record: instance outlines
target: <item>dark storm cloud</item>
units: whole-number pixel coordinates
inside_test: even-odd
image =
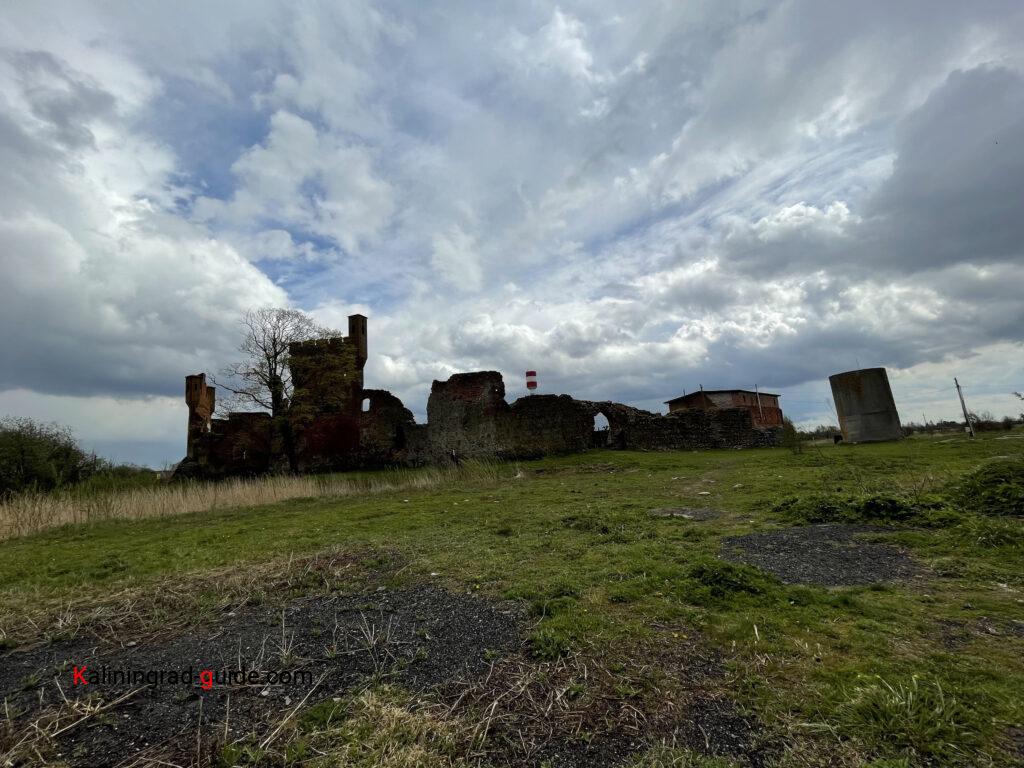
[[[898,129],[893,173],[866,205],[862,238],[880,246],[876,262],[888,268],[907,271],[960,262],[977,264],[1024,259],[1024,76],[1004,68],[982,67],[952,73],[944,84],[933,92],[922,106],[905,119]]]
[[[46,51],[25,51],[6,54],[19,74],[24,95],[29,104],[31,113],[45,123],[49,132],[58,143],[70,148],[93,145],[95,137],[86,125],[93,119],[110,115],[116,106],[114,97],[97,85],[69,70],[64,62]]]

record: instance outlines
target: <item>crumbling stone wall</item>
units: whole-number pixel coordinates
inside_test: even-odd
[[[202,374],[186,377],[186,401],[189,407],[187,456],[175,472],[178,477],[218,477],[295,469],[306,473],[398,464],[428,464],[454,460],[529,458],[584,451],[593,446],[648,450],[683,450],[770,445],[778,441],[776,431],[754,429],[748,410],[678,411],[665,416],[608,401],[578,401],[566,395],[531,395],[507,404],[502,376],[494,370],[455,374],[446,381],[434,381],[427,406],[428,424],[417,425],[410,411],[391,392],[363,389],[363,371],[367,356],[365,316],[349,317],[349,336],[294,343],[289,348],[293,392],[287,414],[273,421],[268,413],[231,413],[227,419],[212,419],[216,395]],[[594,431],[595,415],[604,414],[610,426],[606,431]]]
[[[190,442],[190,455],[174,470],[177,478],[208,478],[213,479],[231,476],[248,476],[262,474],[270,470],[274,454],[270,414],[261,412],[230,413],[226,419],[211,419],[209,430]]]
[[[363,390],[362,396],[366,409],[361,411],[359,418],[359,447],[356,461],[361,466],[376,466],[400,463],[406,463],[410,436],[415,430],[416,426],[413,415],[402,403],[400,399],[385,390]]]
[[[413,463],[434,463],[456,458],[499,459],[540,457],[546,455],[585,451],[600,440],[603,447],[646,450],[692,450],[732,447],[736,448],[775,444],[777,437],[772,431],[753,428],[749,412],[743,409],[723,409],[709,412],[687,411],[663,416],[609,401],[600,402],[576,400],[566,395],[530,395],[507,405],[504,396],[504,385],[499,373],[490,371],[455,375],[445,382],[434,381],[427,407],[428,423],[424,429],[413,430],[405,459]],[[606,433],[594,432],[594,417],[600,413],[606,417],[610,425]]]
[[[609,421],[610,428],[609,447],[645,450],[702,450],[718,448],[743,448],[776,444],[777,440],[775,431],[755,428],[748,410],[741,408],[726,408],[707,411],[679,411],[666,415],[656,414],[611,403],[590,403],[596,412],[604,413]]]
[[[505,398],[504,384],[501,374],[495,370],[452,375],[446,382],[434,381],[427,405],[427,426],[415,434],[408,457],[415,463],[435,463],[455,456],[463,458],[493,458],[506,454],[507,429],[505,425],[510,410]]]
[[[591,447],[593,428],[593,415],[587,403],[576,400],[566,395],[529,395],[514,402],[509,409],[509,417],[504,424],[504,436],[508,455],[518,458],[538,458],[546,455],[584,451]]]

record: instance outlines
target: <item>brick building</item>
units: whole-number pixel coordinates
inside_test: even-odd
[[[779,395],[770,393],[735,389],[737,390],[708,390],[698,391],[666,401],[670,414],[679,411],[711,411],[725,409],[743,409],[750,412],[752,424],[760,429],[782,426],[783,416],[779,403]]]

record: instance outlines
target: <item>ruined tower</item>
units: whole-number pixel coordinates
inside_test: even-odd
[[[205,381],[205,373],[186,376],[185,385],[185,398],[189,411],[187,433],[187,445],[186,454],[187,458],[195,458],[196,445],[203,435],[208,434],[211,430],[211,422],[215,407],[215,388],[207,385]]]
[[[360,374],[368,358],[367,333],[367,318],[360,314],[353,314],[348,317],[348,339],[350,343],[355,344],[357,364],[360,370]]]
[[[294,436],[297,467],[303,471],[338,467],[358,451],[360,439],[360,416],[364,384],[363,371],[367,358],[367,317],[356,314],[349,317],[349,336],[324,338],[294,343],[289,346],[289,364],[293,387],[288,419]]]

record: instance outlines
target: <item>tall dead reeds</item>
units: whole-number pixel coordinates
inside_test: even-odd
[[[377,473],[292,476],[278,475],[213,482],[172,482],[157,486],[89,494],[77,494],[72,490],[49,493],[25,493],[0,502],[0,539],[29,535],[60,526],[116,519],[134,520],[272,504],[292,499],[379,494],[393,491],[435,488],[454,481],[494,481],[500,476],[499,464],[468,461],[459,466],[385,470]]]

